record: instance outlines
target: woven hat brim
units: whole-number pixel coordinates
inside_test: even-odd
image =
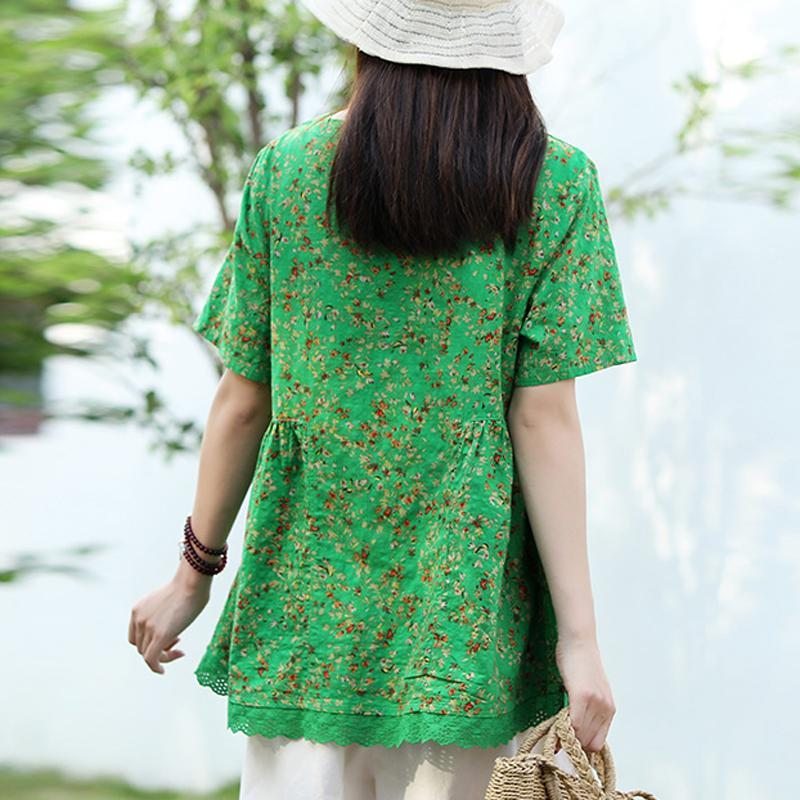
[[[430,0],[301,0],[310,12],[340,38],[355,45],[366,53],[399,63],[420,63],[453,68],[487,67],[518,74],[529,74],[553,59],[552,46],[564,24],[564,13],[548,0],[502,0],[494,4]]]

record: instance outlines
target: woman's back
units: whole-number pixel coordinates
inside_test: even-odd
[[[530,214],[513,255],[502,245],[467,247],[460,256],[424,259],[371,253],[338,234],[325,213],[330,166],[343,120],[324,115],[286,131],[259,150],[248,177],[233,242],[194,329],[217,345],[226,367],[253,380],[271,383],[273,417],[262,440],[251,492],[242,562],[210,645],[196,672],[199,681],[229,696],[229,724],[234,730],[347,743],[357,730],[360,743],[393,745],[405,741],[458,741],[462,747],[497,745],[562,707],[568,701],[555,662],[556,627],[550,597],[523,503],[505,418],[514,388],[560,380],[636,359],[595,165],[582,150],[550,134]]]

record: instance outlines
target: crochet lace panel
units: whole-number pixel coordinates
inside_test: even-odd
[[[419,712],[396,715],[329,712],[295,707],[243,705],[228,698],[228,729],[248,735],[258,734],[265,737],[284,736],[293,739],[303,738],[322,743],[397,746],[405,742],[412,743],[433,741],[443,745],[452,744],[464,747],[496,747],[506,743],[515,736],[554,714],[568,703],[566,692],[560,692],[530,697],[507,714],[496,716],[474,716]],[[220,695],[228,695],[228,683],[225,675],[198,669],[195,673],[198,682]]]

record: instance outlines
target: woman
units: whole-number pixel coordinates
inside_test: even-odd
[[[357,48],[357,73],[347,109],[299,124],[261,148],[248,174],[233,240],[194,329],[216,346],[226,368],[214,396],[201,448],[197,490],[176,575],[170,583],[139,601],[132,611],[129,638],[154,672],[179,656],[178,637],[207,604],[212,576],[224,566],[227,535],[252,482],[241,560],[212,639],[195,672],[199,682],[228,697],[228,728],[248,734],[240,798],[482,799],[495,757],[513,754],[525,730],[569,703],[572,723],[585,750],[600,751],[616,709],[598,649],[587,559],[583,452],[573,378],[637,359],[595,164],[580,148],[546,132],[525,76],[551,59],[550,48],[564,20],[549,2],[514,0],[466,5],[434,0],[306,0],[318,18]]]

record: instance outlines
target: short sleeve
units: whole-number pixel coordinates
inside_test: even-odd
[[[248,171],[233,234],[223,261],[216,275],[204,305],[192,325],[193,329],[216,347],[223,365],[236,373],[256,382],[269,383],[271,379],[271,322],[269,217],[267,206],[272,148],[271,143],[259,151]]]
[[[544,384],[583,375],[615,365],[637,360],[617,261],[595,163],[590,158],[575,179],[576,202],[564,234],[552,247],[544,268],[534,284],[519,333],[514,384],[522,386]]]

